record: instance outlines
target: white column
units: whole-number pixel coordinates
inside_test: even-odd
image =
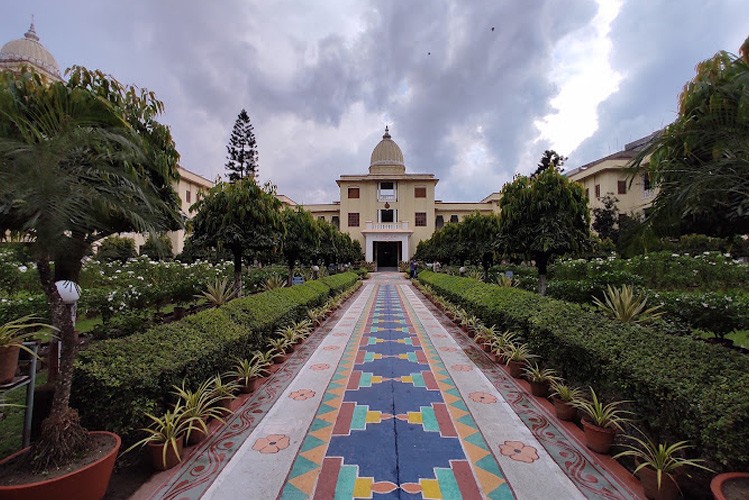
[[[405,234],[401,236],[401,254],[402,262],[409,262],[410,258],[409,253],[409,234]]]
[[[365,258],[366,262],[374,262],[373,255],[373,243],[371,234],[367,233],[365,236]]]

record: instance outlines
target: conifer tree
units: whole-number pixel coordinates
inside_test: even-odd
[[[245,109],[242,109],[238,116],[233,128],[227,148],[227,162],[225,167],[228,172],[228,178],[230,183],[245,178],[255,179],[258,174],[258,155],[256,141],[252,125]]]

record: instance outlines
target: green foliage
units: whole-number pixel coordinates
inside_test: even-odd
[[[139,310],[127,311],[114,317],[107,322],[96,326],[92,332],[92,336],[96,339],[100,340],[105,339],[127,337],[135,334],[144,332],[149,328],[153,321],[149,314]]]
[[[664,313],[657,310],[662,307],[658,305],[646,308],[648,300],[636,292],[632,287],[627,285],[617,288],[608,285],[603,301],[597,297],[594,297],[594,303],[600,311],[619,321],[638,323],[651,321],[660,317]]]
[[[143,333],[133,335],[125,339],[106,340],[92,345],[80,354],[74,377],[73,403],[79,410],[82,420],[89,428],[106,429],[119,433],[126,441],[136,440],[135,430],[145,425],[143,411],[157,415],[171,406],[171,400],[165,388],[182,384],[184,379],[188,387],[193,387],[210,377],[230,370],[234,357],[251,358],[255,351],[261,349],[277,329],[293,321],[304,320],[308,308],[320,306],[335,290],[342,290],[357,282],[355,273],[342,273],[293,287],[274,290],[231,301],[222,308],[203,311],[176,322],[155,326]]]
[[[590,422],[599,427],[615,429],[622,431],[624,424],[631,420],[624,416],[633,413],[619,408],[630,401],[618,401],[605,404],[599,399],[593,388],[590,387],[591,400],[586,400],[581,398],[577,399],[573,402],[574,406],[583,412],[585,416]]]
[[[284,229],[284,236],[282,242],[282,254],[289,270],[288,285],[292,284],[293,269],[296,263],[311,263],[314,255],[318,250],[322,233],[321,226],[313,218],[311,213],[299,207],[295,210],[287,207],[282,214],[282,218]]]
[[[139,255],[148,257],[152,260],[158,261],[161,260],[168,260],[172,258],[172,242],[166,234],[149,234],[149,235],[145,243],[139,248]]]
[[[118,261],[124,264],[128,259],[136,257],[135,241],[131,238],[125,237],[111,236],[102,242],[97,251],[97,258],[102,261],[107,262]]]
[[[619,323],[578,305],[540,296],[514,288],[502,288],[468,279],[423,271],[419,276],[420,281],[431,286],[436,292],[470,311],[485,323],[519,332],[545,363],[576,384],[595,387],[608,400],[632,400],[634,412],[649,426],[649,433],[659,440],[668,441],[690,440],[713,468],[725,470],[745,470],[748,466],[748,441],[747,356],[737,352],[684,337],[669,336],[645,326]]]
[[[232,299],[234,294],[232,287],[230,287],[226,278],[220,280],[216,279],[213,284],[207,285],[207,289],[195,297],[205,299],[214,307],[219,307],[224,305]]]
[[[619,232],[616,226],[618,222],[618,210],[616,205],[619,200],[610,193],[600,199],[603,206],[592,209],[592,214],[594,219],[592,223],[592,229],[597,232],[598,236],[603,240],[608,239],[613,242],[617,242],[619,237]]]
[[[234,124],[227,149],[227,162],[225,167],[228,172],[228,180],[232,182],[245,178],[254,180],[258,175],[258,156],[256,140],[254,132],[254,128],[245,109],[242,109],[239,114]]]
[[[470,261],[481,265],[484,269],[484,278],[486,281],[489,268],[492,266],[494,258],[494,244],[499,234],[500,222],[500,217],[494,214],[488,215],[483,215],[478,212],[467,216],[458,224],[459,237],[465,250],[465,258]]]
[[[711,58],[698,64],[695,77],[685,85],[679,99],[679,110],[677,119],[654,138],[651,142],[632,162],[639,172],[644,170],[651,180],[659,189],[648,217],[652,225],[681,233],[686,229],[707,234],[722,236],[747,233],[748,220],[748,63],[746,59],[721,51]]]
[[[544,294],[548,262],[553,256],[582,251],[588,247],[590,238],[589,231],[589,213],[587,201],[582,187],[550,167],[534,178],[519,176],[502,188],[500,206],[501,213],[499,237],[497,241],[498,249],[506,257],[535,261],[540,275],[540,293]]]

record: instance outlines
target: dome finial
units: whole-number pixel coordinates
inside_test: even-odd
[[[39,42],[39,38],[35,31],[34,18],[33,13],[31,23],[29,29],[29,30],[25,33],[24,38]]]
[[[383,139],[390,139],[391,137],[389,133],[389,129],[388,125],[386,125],[385,130],[385,132],[383,136]]]

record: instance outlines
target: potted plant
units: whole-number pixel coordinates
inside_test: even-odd
[[[279,364],[283,363],[287,359],[287,354],[286,350],[289,345],[289,341],[283,337],[278,338],[269,340],[267,344],[274,353],[273,359],[274,363]]]
[[[557,418],[566,421],[573,421],[577,415],[577,409],[574,403],[583,396],[582,392],[580,388],[566,385],[558,381],[551,382],[551,397],[555,410]]]
[[[502,333],[495,335],[490,344],[489,348],[497,361],[505,363],[507,360],[507,350],[510,345],[516,342],[517,338],[517,333],[507,330]]]
[[[262,378],[267,374],[267,370],[268,364],[259,362],[257,358],[247,359],[237,359],[231,370],[225,374],[227,377],[234,378],[238,383],[240,392],[244,394],[250,394],[256,387],[256,382]]]
[[[748,472],[727,472],[716,475],[711,481],[710,488],[715,500],[743,500],[748,498],[749,483],[748,479],[749,477]]]
[[[32,350],[23,345],[24,341],[29,339],[37,332],[29,332],[30,329],[47,328],[55,329],[51,325],[35,322],[36,318],[30,314],[4,324],[0,328],[0,385],[5,384],[13,380],[18,367],[19,354],[22,349],[31,355],[35,355]]]
[[[591,400],[579,399],[574,402],[574,406],[582,411],[584,415],[582,422],[584,429],[586,445],[594,451],[604,454],[608,453],[617,432],[623,430],[622,425],[630,420],[624,416],[633,413],[618,408],[629,401],[621,401],[604,404],[599,400],[594,390],[590,386]]]
[[[538,356],[531,353],[527,343],[511,343],[503,350],[503,354],[506,358],[506,366],[508,366],[510,374],[514,378],[522,378],[524,368],[530,359]]]
[[[147,446],[149,454],[153,467],[158,470],[167,470],[181,462],[183,447],[183,442],[186,434],[199,418],[195,417],[188,417],[185,413],[185,408],[179,401],[173,409],[168,411],[163,416],[158,417],[148,413],[144,414],[153,422],[147,427],[141,429],[149,435],[129,447],[124,453],[128,452],[139,446]]]
[[[217,407],[218,397],[214,392],[212,386],[212,380],[208,379],[199,385],[194,391],[186,388],[184,380],[181,387],[173,386],[174,390],[173,393],[179,397],[178,404],[182,406],[185,417],[191,419],[194,417],[193,424],[186,430],[186,441],[188,445],[193,445],[198,443],[208,436],[208,428],[207,423],[210,417],[224,422],[221,418],[223,414],[223,410]]]
[[[679,470],[686,466],[699,468],[708,471],[713,471],[701,464],[702,460],[685,458],[681,455],[685,450],[692,447],[685,440],[673,444],[663,443],[657,444],[638,430],[643,438],[631,435],[625,437],[632,442],[623,444],[626,449],[612,457],[616,459],[627,456],[635,457],[636,465],[634,474],[639,478],[647,498],[661,500],[672,500],[680,497],[680,492],[675,475]]]
[[[550,386],[552,382],[560,381],[560,378],[554,370],[549,368],[543,369],[539,368],[538,363],[533,363],[524,368],[524,375],[530,384],[532,395],[538,397],[547,398],[549,395]]]
[[[216,374],[210,381],[211,395],[215,402],[216,407],[220,408],[223,414],[232,414],[231,403],[236,398],[235,393],[239,388],[239,384],[234,380],[224,381],[220,375]]]
[[[290,353],[294,350],[294,346],[297,342],[301,340],[302,336],[294,327],[294,325],[287,325],[289,326],[277,328],[276,333],[280,338],[284,339],[286,343],[285,352]]]

